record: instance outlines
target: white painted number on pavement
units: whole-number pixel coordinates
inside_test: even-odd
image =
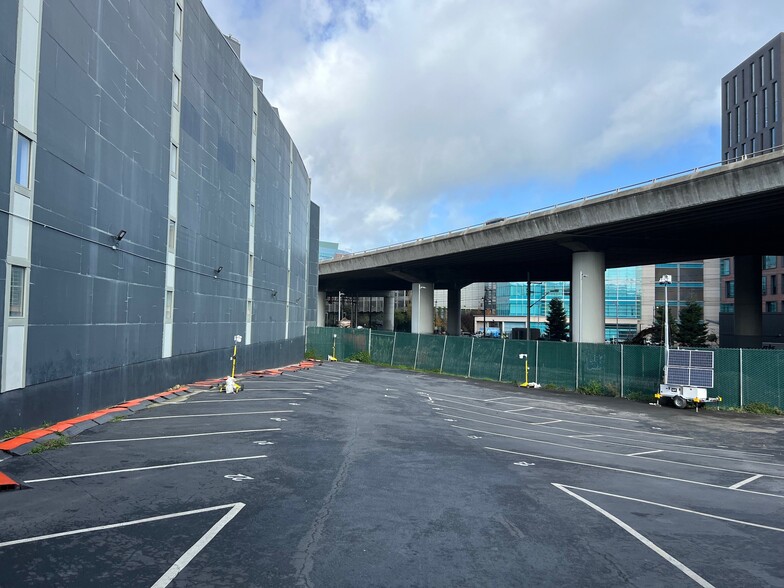
[[[271,417],[270,421],[271,420],[278,422],[283,422],[287,421],[287,419],[278,417]]]
[[[255,441],[254,444],[261,445],[273,445],[274,443],[275,442],[267,441]]]
[[[534,463],[530,463],[523,461],[519,462],[515,462],[514,465],[525,467],[536,465]]]
[[[249,476],[242,474],[232,474],[228,475],[225,475],[224,477],[233,481],[253,480],[253,478]]]
[[[291,402],[288,404],[294,406],[298,406],[300,405],[299,403]]]
[[[483,437],[474,435],[469,435],[468,438],[471,439],[480,439]]]
[[[445,418],[447,419],[443,419],[447,422],[456,422],[456,419],[455,419]]]

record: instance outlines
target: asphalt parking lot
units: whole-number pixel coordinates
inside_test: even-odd
[[[0,470],[29,488],[0,493],[0,586],[655,586],[784,586],[784,418],[676,410],[610,398],[596,398],[346,363],[331,363],[274,377],[244,379],[245,390],[235,396],[204,391],[173,399],[73,436],[68,447],[16,458],[0,454]]]

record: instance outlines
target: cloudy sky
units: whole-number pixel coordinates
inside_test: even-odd
[[[477,224],[720,160],[720,78],[784,28],[783,0],[365,0],[202,0],[218,27],[242,42],[242,59],[249,72],[264,79],[264,92],[291,133],[312,178],[312,199],[321,206],[321,240],[338,241],[342,248],[357,251]]]

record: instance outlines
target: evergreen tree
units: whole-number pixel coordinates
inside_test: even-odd
[[[705,347],[707,342],[708,334],[707,324],[703,319],[703,309],[701,305],[696,302],[690,302],[687,306],[683,307],[680,311],[677,323],[676,338],[678,342],[687,347]]]
[[[658,345],[663,344],[664,316],[664,306],[657,306],[654,315],[653,328],[655,329],[651,334],[651,342]],[[671,346],[676,339],[677,339],[676,334],[678,326],[674,316],[674,311],[671,306],[669,309],[669,326],[670,330],[669,337],[669,342]]]
[[[562,301],[558,298],[550,299],[546,321],[545,338],[551,340],[556,341],[567,340],[569,337],[568,331],[569,327],[567,323],[566,315]]]

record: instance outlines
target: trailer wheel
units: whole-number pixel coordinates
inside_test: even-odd
[[[679,409],[685,409],[687,406],[687,401],[681,396],[675,396],[672,400],[674,404],[675,407]]]

